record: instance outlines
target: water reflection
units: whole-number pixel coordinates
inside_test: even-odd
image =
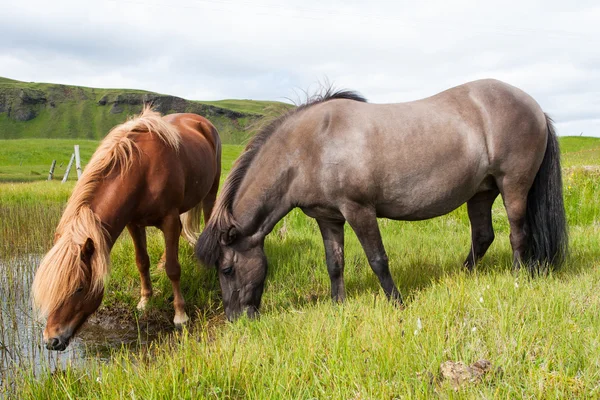
[[[30,289],[35,270],[41,259],[38,254],[0,259],[0,396],[12,388],[12,383],[18,375],[18,371],[26,369],[37,375],[47,370],[54,371],[69,365],[77,365],[87,358],[92,357],[102,360],[108,359],[112,350],[125,346],[131,348],[142,346],[157,338],[157,333],[148,327],[121,326],[113,323],[110,327],[91,323],[86,324],[81,331],[71,342],[65,352],[46,351],[42,341],[43,323],[35,319],[30,300]]]

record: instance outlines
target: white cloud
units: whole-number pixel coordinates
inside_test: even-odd
[[[576,5],[562,1],[528,1],[478,2],[473,0],[445,1],[331,1],[277,2],[273,0],[206,0],[42,1],[25,0],[0,7],[0,75],[27,81],[46,81],[89,86],[139,88],[196,99],[243,98],[283,100],[327,77],[338,86],[358,90],[373,102],[407,101],[430,95],[454,85],[482,77],[492,77],[504,80],[530,93],[555,118],[561,134],[600,135],[600,52],[600,8],[595,1],[578,1]]]

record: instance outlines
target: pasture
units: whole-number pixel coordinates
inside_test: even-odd
[[[346,225],[346,302],[342,305],[332,304],[322,242],[316,223],[296,209],[283,219],[267,238],[265,247],[270,266],[259,320],[224,321],[216,273],[196,264],[189,244],[180,241],[181,285],[192,321],[184,331],[173,331],[170,282],[163,271],[151,268],[155,294],[144,314],[135,311],[140,289],[131,239],[124,233],[112,251],[112,271],[104,301],[93,326],[85,329],[77,346],[65,357],[41,350],[41,328],[31,317],[27,292],[40,256],[50,248],[53,232],[74,182],[0,183],[0,288],[3,297],[0,310],[0,396],[27,398],[316,398],[320,399],[445,398],[592,398],[600,396],[600,196],[600,138],[561,137],[565,202],[569,225],[571,256],[561,270],[549,276],[531,279],[526,272],[512,273],[507,218],[499,198],[494,206],[493,217],[496,239],[474,273],[466,273],[461,265],[468,251],[470,232],[465,206],[443,217],[423,222],[379,221],[393,277],[405,299],[406,310],[388,304],[353,232]],[[0,153],[0,171],[9,171],[1,180],[44,180],[47,176],[47,166],[40,175],[30,174],[49,162],[56,152],[70,154],[60,141],[46,140],[4,141]],[[458,360],[470,365],[483,358],[492,364],[483,377],[459,386],[440,378],[440,363]],[[151,263],[155,266],[163,250],[162,237],[154,230],[148,238]],[[243,146],[225,145],[223,149],[223,180]],[[108,335],[114,325],[133,325],[134,337],[121,347],[119,338]],[[38,148],[41,153],[18,164],[13,161],[19,147],[26,154]],[[86,161],[97,142],[91,141],[82,154]],[[98,346],[104,334],[109,345]]]

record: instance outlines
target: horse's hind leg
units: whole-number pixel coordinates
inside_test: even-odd
[[[467,202],[467,208],[471,226],[471,248],[469,253],[463,265],[471,271],[480,258],[484,255],[494,239],[494,232],[492,222],[492,206],[499,193],[497,189],[487,191],[478,193]]]
[[[145,227],[130,224],[126,226],[133,240],[136,257],[136,264],[140,275],[141,285],[141,298],[136,308],[141,311],[144,310],[148,301],[152,295],[152,287],[149,268],[150,268],[150,262],[147,250],[146,232]]]
[[[510,226],[510,240],[513,253],[513,268],[518,270],[526,256],[527,248],[527,237],[525,229],[525,223],[527,203],[528,187],[520,183],[512,184],[505,179],[500,188],[507,214],[508,219]]]
[[[179,237],[182,229],[179,214],[178,212],[174,212],[164,218],[160,227],[163,232],[165,240],[165,270],[172,284],[174,299],[174,305],[175,313],[174,322],[177,327],[187,322],[188,317],[184,310],[185,302],[180,289],[180,281],[181,269],[178,257]]]
[[[321,220],[317,220],[322,236],[324,243],[327,267],[331,283],[331,296],[333,301],[340,302],[345,301],[345,290],[343,272],[344,274],[344,225],[345,221],[337,222],[333,222]]]
[[[208,222],[212,214],[213,209],[218,190],[219,184],[220,175],[217,175],[214,183],[207,195],[206,195],[202,201],[202,205],[204,217],[204,221],[205,227]]]
[[[387,297],[402,304],[402,298],[392,278],[389,268],[388,259],[382,241],[380,232],[377,221],[375,210],[365,207],[357,205],[350,205],[343,208],[342,213],[356,234],[367,256],[370,265],[372,269],[377,276],[384,291]]]

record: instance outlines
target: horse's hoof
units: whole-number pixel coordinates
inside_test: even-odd
[[[149,299],[145,297],[142,297],[139,302],[137,306],[137,310],[140,311],[144,311],[146,308],[147,302],[148,304]]]
[[[174,319],[174,323],[177,328],[181,328],[182,327],[187,323],[189,319],[186,313],[184,312],[181,314],[176,314]]]

